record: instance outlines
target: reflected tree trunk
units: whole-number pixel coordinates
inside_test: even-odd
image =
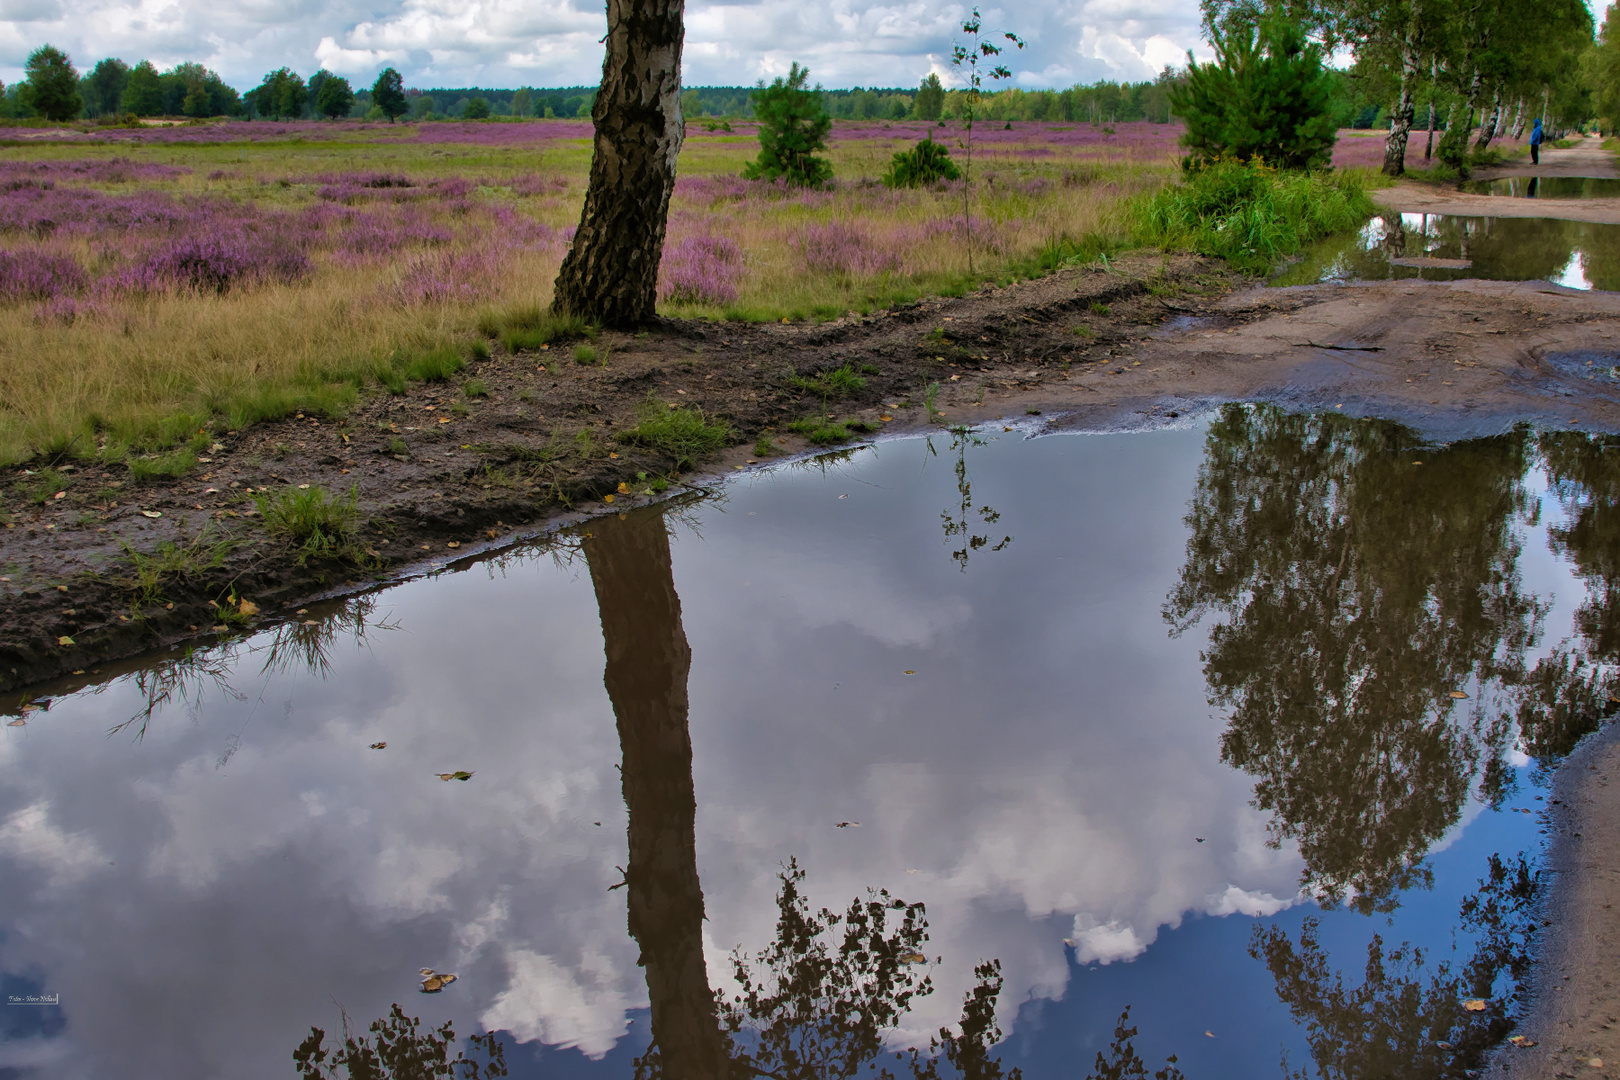
[[[604,681],[614,710],[623,755],[622,786],[628,813],[628,927],[640,947],[649,990],[653,1042],[658,1048],[663,1077],[673,1080],[715,1080],[727,1075],[727,1060],[702,949],[704,903],[695,858],[695,797],[688,715],[690,648],[684,634],[664,518],[657,512],[643,512],[593,523],[583,546],[599,606],[606,656]]]

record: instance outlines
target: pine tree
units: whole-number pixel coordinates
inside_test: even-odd
[[[832,121],[823,108],[821,93],[805,89],[809,72],[794,62],[786,79],[779,77],[769,86],[762,84],[751,96],[759,126],[761,150],[757,159],[744,168],[746,179],[784,180],[794,186],[820,186],[832,177],[831,163],[815,153],[824,149]]]
[[[163,89],[160,76],[154,64],[148,60],[142,60],[130,71],[122,93],[122,111],[139,116],[154,116],[162,114],[164,101]]]
[[[1254,25],[1211,30],[1217,61],[1203,65],[1190,61],[1186,83],[1170,92],[1171,102],[1188,127],[1181,143],[1190,150],[1186,165],[1196,168],[1225,156],[1248,162],[1257,159],[1275,167],[1298,169],[1327,166],[1336,140],[1336,124],[1331,114],[1332,76],[1324,67],[1321,46],[1307,41],[1299,23],[1273,16]]]
[[[915,99],[916,116],[921,120],[932,122],[939,120],[943,112],[944,98],[944,88],[937,74],[931,72],[922,82]]]

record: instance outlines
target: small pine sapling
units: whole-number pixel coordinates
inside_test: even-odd
[[[767,87],[762,80],[751,96],[759,126],[760,153],[757,159],[746,166],[743,174],[746,179],[783,180],[791,186],[818,187],[832,178],[832,163],[816,154],[825,148],[832,121],[823,108],[820,91],[806,88],[809,71],[794,62],[786,79],[779,77]]]
[[[882,182],[890,188],[924,186],[943,180],[961,179],[962,171],[951,158],[947,147],[928,136],[909,151],[897,152],[893,157],[889,168],[882,178]]]

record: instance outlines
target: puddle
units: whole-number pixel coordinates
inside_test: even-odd
[[[999,960],[1001,1060],[1033,1080],[1069,1078],[1107,1049],[1124,1008],[1150,1073],[1173,1053],[1188,1077],[1270,1074],[1279,1064],[1341,1072],[1375,1028],[1405,1077],[1449,1073],[1491,1021],[1514,1008],[1506,974],[1457,983],[1477,937],[1457,915],[1492,863],[1540,853],[1545,769],[1612,710],[1614,440],[1525,433],[1436,447],[1389,423],[1235,407],[1181,430],[1026,438],[1018,431],[898,440],[733,481],[714,498],[597,521],[549,545],[484,557],[190,656],[178,652],[25,713],[0,738],[0,980],[13,1004],[0,1013],[0,1072],[15,1077],[283,1077],[311,1027],[364,1030],[396,1004],[429,1027],[498,1031],[512,1076],[629,1078],[657,1023],[660,1052],[702,1061],[702,974],[731,991],[731,950],[756,958],[775,940],[784,873],[814,911],[879,891],[926,907],[926,943],[887,900],[855,914],[887,923],[892,989],[828,1029],[854,1041],[881,1019],[901,1048],[957,1022],[980,961]],[[1374,934],[1429,950],[1420,971],[1388,957],[1387,978],[1349,1009],[1331,995],[1334,972],[1359,982]],[[825,990],[788,944],[751,971],[818,1016]],[[927,974],[935,989],[885,1020],[905,978]],[[1434,977],[1441,990],[1414,1011],[1394,1002]],[[846,970],[863,962],[832,934],[829,956]]]
[[[1620,179],[1610,178],[1555,176],[1551,177],[1512,177],[1493,180],[1467,181],[1461,187],[1466,193],[1511,197],[1563,199],[1620,197]]]
[[[1300,285],[1331,281],[1376,280],[1417,278],[1436,281],[1474,279],[1514,281],[1543,280],[1574,289],[1620,290],[1620,225],[1533,218],[1492,218],[1391,212],[1371,219],[1356,235],[1335,238],[1310,249],[1304,258],[1272,278],[1272,285]]]

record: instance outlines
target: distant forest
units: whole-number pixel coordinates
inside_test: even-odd
[[[185,63],[160,72],[149,60],[131,66],[118,59],[101,60],[78,79],[84,115],[92,118],[130,112],[145,116],[315,117],[321,115],[321,88],[329,81],[342,85],[345,95],[326,114],[379,119],[370,89],[355,88],[322,68],[305,81],[287,68],[268,74],[261,86],[241,94],[201,64]],[[1136,82],[1103,81],[1056,90],[1008,89],[985,94],[977,112],[986,121],[1033,121],[1106,124],[1135,121],[1167,122],[1171,119],[1170,92],[1182,75],[1168,67],[1155,80]],[[596,87],[576,86],[557,88],[405,88],[409,118],[422,121],[470,119],[589,118]],[[894,121],[948,119],[962,115],[963,93],[945,88],[931,75],[915,88],[862,88],[821,90],[826,111],[834,118]],[[752,118],[752,86],[688,87],[682,98],[684,116],[699,123]],[[1366,96],[1362,81],[1340,71],[1334,100],[1340,126],[1365,128],[1387,124],[1387,111]],[[0,94],[0,116],[27,117],[32,111],[22,83]]]

